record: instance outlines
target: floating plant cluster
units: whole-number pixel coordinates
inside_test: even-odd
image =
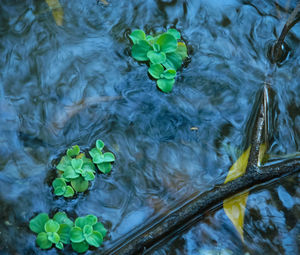
[[[102,243],[107,231],[101,222],[99,222],[96,216],[92,215],[88,215],[84,217],[80,217],[76,218],[75,222],[68,218],[65,212],[59,212],[54,215],[53,219],[49,218],[48,214],[44,213],[39,214],[31,220],[29,224],[30,230],[37,234],[36,242],[38,246],[42,249],[48,249],[53,247],[54,244],[56,248],[62,250],[65,245],[71,244],[73,250],[79,253],[84,252],[88,250],[90,245],[98,248]]]
[[[188,57],[186,44],[181,40],[181,36],[180,32],[175,29],[170,29],[166,32],[155,36],[146,35],[144,31],[140,30],[135,30],[128,36],[132,39],[133,45],[131,51],[133,58],[139,61],[146,61],[149,65],[148,72],[153,78],[157,80],[157,85],[159,89],[166,93],[171,91],[175,82],[176,72],[182,65],[183,61]]]
[[[66,155],[62,157],[57,167],[57,171],[58,177],[53,181],[52,186],[53,186],[55,195],[60,196],[69,197],[73,197],[76,192],[83,192],[87,190],[89,186],[89,181],[95,180],[96,166],[103,173],[108,173],[111,171],[112,167],[111,163],[115,161],[115,157],[111,152],[107,152],[103,153],[104,143],[100,140],[96,140],[96,147],[91,149],[89,153],[92,159],[86,157],[85,153],[80,152],[80,147],[76,145],[69,149],[67,151]]]
[[[57,212],[51,220],[47,213],[41,213],[29,221],[29,229],[37,234],[36,243],[41,249],[49,249],[54,246],[61,250],[69,243],[75,252],[82,253],[88,250],[89,246],[100,247],[107,232],[103,224],[99,222],[96,216],[90,215],[76,218],[74,222],[67,216],[65,212]],[[112,168],[112,164],[115,160],[115,156],[110,152],[103,152],[104,144],[102,140],[96,140],[96,147],[89,150],[90,159],[83,153],[78,145],[72,146],[61,159],[59,163],[56,167],[57,171],[57,177],[52,183],[55,196],[73,197],[75,193],[83,192],[87,190],[89,186],[89,182],[95,179],[96,169],[105,174],[110,172]]]

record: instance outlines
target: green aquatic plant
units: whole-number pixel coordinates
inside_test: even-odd
[[[64,244],[66,245],[71,243],[73,250],[79,253],[87,251],[90,245],[98,248],[103,243],[103,239],[106,235],[107,231],[103,224],[99,222],[96,216],[92,215],[88,215],[84,217],[78,217],[75,221],[75,225],[67,216],[64,212],[59,212],[54,215],[53,219],[49,219],[49,216],[45,213],[40,213],[29,222],[29,229],[37,234],[36,242],[38,246],[42,249],[50,249],[53,245],[57,248],[62,250],[64,248]]]
[[[56,166],[58,174],[57,178],[52,182],[52,186],[54,190],[54,194],[57,196],[72,197],[74,196],[75,192],[83,192],[87,190],[89,186],[89,182],[95,179],[96,168],[95,163],[98,169],[103,173],[108,173],[111,171],[112,167],[111,163],[115,161],[115,156],[111,152],[107,152],[103,153],[104,143],[100,140],[96,140],[96,147],[90,150],[89,153],[92,159],[86,157],[85,153],[80,153],[80,148],[77,144],[71,148],[67,150],[66,155],[62,157],[58,165]]]
[[[91,181],[95,179],[96,168],[91,159],[87,158],[84,153],[80,153],[80,149],[78,145],[76,145],[69,149],[68,148],[66,155],[62,157],[62,158],[57,166],[58,173],[58,177],[53,181],[52,185],[54,189],[54,193],[58,196],[71,197],[74,195],[74,191],[79,192],[83,192],[87,190],[89,185],[89,181]]]
[[[30,230],[37,234],[36,242],[38,246],[42,249],[47,249],[52,248],[53,244],[59,249],[63,249],[64,244],[70,244],[70,233],[73,223],[67,216],[64,212],[59,212],[54,215],[53,219],[49,219],[49,216],[45,213],[40,213],[30,221],[29,226]]]
[[[170,29],[165,33],[153,37],[149,35],[147,36],[144,31],[140,30],[135,30],[128,36],[132,39],[133,44],[131,52],[133,58],[139,61],[148,61],[150,66],[148,70],[149,74],[155,79],[157,79],[157,85],[162,91],[167,93],[171,91],[175,82],[176,72],[181,66],[184,60],[188,57],[187,50],[185,43],[181,41],[181,36],[180,32],[175,29]]]
[[[110,172],[112,168],[112,167],[111,163],[115,161],[115,156],[111,152],[107,152],[103,153],[102,151],[105,145],[102,140],[97,140],[96,143],[96,147],[91,149],[89,152],[89,153],[92,158],[93,163],[97,165],[98,169],[103,173],[105,174]]]
[[[98,222],[98,220],[96,216],[92,215],[88,215],[84,217],[80,217],[75,220],[75,226],[73,226],[70,232],[70,238],[73,250],[74,250],[81,253],[87,251],[90,245],[98,248],[102,243],[107,231],[103,225],[102,223]]]

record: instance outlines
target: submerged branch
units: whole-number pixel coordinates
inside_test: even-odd
[[[180,231],[188,227],[206,212],[210,210],[232,196],[243,191],[249,190],[259,184],[275,180],[278,178],[295,173],[300,171],[300,158],[297,158],[273,164],[270,163],[260,168],[258,162],[261,152],[260,147],[269,138],[265,137],[265,129],[268,109],[266,109],[269,94],[268,85],[265,85],[260,101],[260,105],[255,120],[254,131],[252,132],[251,149],[247,167],[246,174],[236,179],[225,184],[217,185],[212,189],[196,197],[189,202],[160,220],[151,228],[141,231],[128,241],[116,246],[109,250],[104,254],[111,254],[130,255],[145,254],[158,246],[164,241]]]
[[[268,136],[269,104],[269,92],[270,88],[269,84],[265,83],[264,88],[255,120],[253,131],[251,138],[251,148],[247,167],[246,174],[236,179],[225,184],[217,185],[212,189],[196,197],[189,202],[158,221],[154,226],[138,233],[128,241],[118,245],[106,251],[105,254],[136,255],[148,253],[158,246],[164,241],[189,226],[198,219],[205,213],[221,203],[226,199],[238,193],[254,188],[256,185],[277,180],[278,178],[293,174],[300,171],[300,158],[286,160],[278,163],[265,165],[260,168],[260,162],[263,144],[267,149],[269,140]],[[272,48],[272,61],[276,62],[283,58],[283,45],[285,37],[291,28],[299,21],[300,9],[300,2],[290,16],[284,27],[278,40]]]
[[[253,127],[253,131],[251,139],[251,146],[250,153],[248,161],[247,169],[246,171],[248,172],[253,170],[257,168],[258,164],[259,158],[260,147],[263,142],[265,123],[265,116],[264,101],[265,93],[263,93],[263,97],[261,98],[260,99],[259,104],[260,102],[260,107],[259,107],[255,122],[255,126]]]
[[[283,48],[284,42],[284,40],[289,31],[300,19],[300,2],[299,2],[296,7],[291,14],[288,19],[284,26],[282,31],[278,39],[275,44],[272,48],[271,50],[272,58],[272,62],[274,62],[274,63],[279,61],[283,58],[284,52]]]
[[[251,188],[258,184],[264,183],[300,171],[300,159],[296,159],[283,163],[281,163],[269,166],[262,167],[260,172],[250,172],[243,176],[233,181],[215,187],[215,188],[200,195],[187,204],[167,216],[161,220],[153,227],[122,246],[109,251],[107,254],[133,255],[142,254],[148,251],[155,245],[168,238],[183,228],[196,218],[202,215],[207,211],[220,203],[225,199],[230,197],[235,194]]]

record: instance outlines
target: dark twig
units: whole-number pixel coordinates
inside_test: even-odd
[[[246,174],[243,176],[225,184],[218,185],[214,188],[198,196],[180,208],[161,219],[152,228],[141,231],[133,238],[105,252],[105,254],[132,255],[144,254],[156,247],[161,243],[176,233],[186,228],[196,220],[209,210],[220,204],[225,199],[245,190],[250,189],[256,185],[270,181],[288,175],[298,172],[300,169],[300,158],[286,161],[261,167],[260,169],[258,166],[258,162],[260,146],[264,141],[263,140],[266,110],[262,99],[261,101],[259,110],[257,114],[254,130],[251,141],[251,149]],[[266,86],[263,93],[265,98],[268,94],[268,89]]]
[[[271,52],[272,56],[272,62],[275,62],[273,63],[280,61],[282,58],[284,54],[283,48],[284,40],[286,36],[289,31],[300,19],[300,2],[299,2],[296,7],[291,14],[288,19],[284,26],[282,31],[278,39],[272,48]]]
[[[258,165],[259,155],[260,146],[263,142],[264,130],[265,125],[265,121],[264,100],[265,93],[262,93],[262,97],[260,99],[260,105],[256,118],[255,122],[255,126],[254,126],[250,144],[251,144],[251,148],[249,157],[248,161],[247,172],[252,171],[256,169]],[[266,90],[262,91],[265,92],[265,91]]]
[[[213,189],[202,194],[187,204],[159,221],[155,226],[139,235],[134,239],[120,246],[110,250],[105,254],[133,255],[142,254],[149,251],[153,246],[169,238],[187,225],[190,225],[192,221],[202,215],[207,211],[220,203],[225,199],[230,197],[233,195],[259,184],[264,183],[288,175],[298,172],[300,169],[300,159],[295,159],[288,162],[276,164],[275,165],[262,167],[260,172],[250,172],[243,176],[233,181],[218,186]]]

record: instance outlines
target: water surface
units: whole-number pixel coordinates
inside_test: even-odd
[[[88,214],[96,214],[109,230],[108,237],[99,253],[113,246],[120,240],[124,240],[137,229],[152,223],[178,206],[193,194],[199,194],[223,182],[229,168],[248,145],[247,124],[257,95],[266,79],[271,81],[275,96],[273,114],[274,124],[270,154],[283,155],[300,151],[300,114],[299,53],[300,25],[296,25],[285,39],[292,50],[287,59],[277,67],[271,67],[266,55],[268,45],[275,40],[296,1],[279,1],[276,6],[273,1],[240,1],[236,0],[218,1],[181,0],[167,1],[122,1],[110,0],[108,7],[93,1],[60,1],[64,14],[63,26],[57,26],[45,1],[5,1],[0,2],[0,142],[0,248],[1,254],[59,254],[55,249],[42,252],[34,244],[35,237],[28,227],[28,221],[38,213],[64,210],[72,217]],[[253,254],[287,254],[299,244],[299,176],[295,175],[287,180],[263,188],[249,196],[245,222],[245,250]],[[139,28],[149,33],[158,33],[172,27],[179,29],[187,44],[190,58],[178,73],[172,94],[165,94],[159,91],[147,73],[147,66],[132,59],[130,55],[131,44],[128,35],[131,30]],[[99,174],[87,193],[70,200],[54,197],[49,185],[57,160],[71,145],[78,144],[84,150],[92,147],[97,139],[102,139],[117,159],[109,176]],[[214,246],[235,251],[242,251],[243,244],[222,210],[217,210],[187,232],[179,234],[176,240],[157,250],[154,254],[194,254]],[[273,226],[271,235],[266,225]]]

